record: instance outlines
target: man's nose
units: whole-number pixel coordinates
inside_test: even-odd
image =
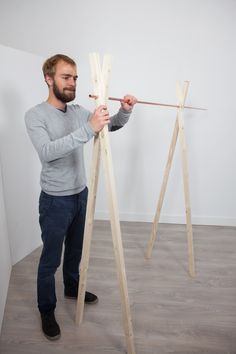
[[[71,77],[69,81],[70,85],[72,86],[76,86],[76,79],[72,77]]]

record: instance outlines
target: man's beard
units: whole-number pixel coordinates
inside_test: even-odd
[[[53,92],[56,98],[62,102],[65,103],[69,102],[73,100],[74,100],[75,96],[75,89],[63,89],[63,91],[60,91],[60,90],[54,80],[53,85]]]

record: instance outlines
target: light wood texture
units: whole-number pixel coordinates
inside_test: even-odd
[[[158,226],[160,220],[160,216],[163,203],[166,190],[169,176],[173,158],[174,153],[178,135],[179,127],[178,120],[178,116],[176,119],[170,146],[167,161],[165,168],[164,175],[162,183],[156,211],[153,223],[152,224],[152,229],[150,239],[149,239],[146,251],[146,258],[151,258],[151,256],[155,241],[157,236]]]
[[[186,259],[185,225],[159,224],[158,250],[154,248],[152,260],[146,260],[143,255],[151,223],[121,222],[122,233],[130,300],[132,311],[136,350],[137,354],[236,354],[236,227],[193,226],[195,238],[194,246],[196,259],[198,263],[198,275],[195,279],[187,276],[188,263]],[[42,333],[36,298],[36,284],[37,266],[41,251],[40,247],[13,267],[12,271],[0,340],[0,354],[125,354],[126,348],[123,332],[120,296],[117,290],[116,268],[114,259],[110,225],[108,221],[95,221],[91,250],[87,289],[99,295],[99,303],[93,306],[86,305],[83,322],[79,328],[75,326],[74,317],[76,302],[64,298],[61,268],[56,274],[57,303],[56,316],[61,328],[62,336],[58,341],[49,342]]]
[[[128,354],[135,354],[134,339],[129,300],[125,267],[119,217],[118,205],[117,201],[111,151],[107,126],[106,125],[99,134],[99,138],[103,162],[109,208],[113,243],[120,292],[123,318],[123,322]],[[102,69],[101,68],[99,55],[96,52],[90,55],[92,78],[95,94],[99,96],[96,101],[96,105],[106,104],[108,92],[108,85],[111,69],[111,57],[107,55],[104,57]],[[85,245],[83,248],[83,256],[81,262],[82,283],[79,287],[79,294],[77,303],[76,318],[76,323],[79,324],[82,322],[86,284],[87,283],[86,279],[89,260],[89,256],[91,239],[91,233],[88,238],[85,232]],[[91,222],[94,215],[94,208],[86,217],[86,223]],[[92,180],[95,180],[96,171],[92,169]],[[94,200],[90,193],[90,200]],[[99,156],[94,154],[94,155],[99,160]]]
[[[185,137],[184,128],[183,112],[189,85],[189,81],[185,81],[182,89],[180,85],[177,81],[176,91],[178,102],[179,102],[177,116],[174,129],[170,146],[166,165],[160,193],[155,214],[154,221],[153,221],[151,234],[149,239],[145,255],[147,259],[151,258],[152,251],[154,246],[155,240],[157,236],[158,224],[160,220],[160,216],[167,185],[172,162],[177,140],[179,133],[180,139],[180,143],[182,163],[182,170],[184,186],[185,207],[186,215],[186,222],[187,232],[188,248],[189,270],[190,276],[195,276],[194,249],[193,251],[193,237],[191,215],[190,199],[189,184],[186,141]]]
[[[191,277],[195,276],[194,250],[193,247],[193,233],[192,228],[191,211],[190,200],[189,181],[188,168],[187,153],[187,149],[185,135],[183,115],[184,105],[186,100],[187,92],[188,94],[189,83],[187,80],[184,84],[182,91],[177,85],[177,94],[179,101],[180,106],[181,106],[178,110],[178,115],[179,133],[181,153],[182,165],[183,180],[184,186],[185,210],[186,216],[187,238],[188,242],[188,247],[189,269],[189,273]]]
[[[94,216],[98,181],[100,164],[101,150],[100,138],[101,132],[94,139],[91,173],[90,174],[90,180],[86,216],[83,248],[80,266],[80,278],[76,311],[76,324],[78,325],[82,323],[84,310],[84,302],[87,280],[87,273],[89,265],[90,249],[91,241],[92,237]],[[101,97],[100,101],[96,103],[97,107],[100,104],[104,104],[106,100],[106,92],[108,92],[108,85],[110,69],[110,59],[106,56],[104,59],[104,64],[101,72],[100,59],[98,53],[93,53],[89,55],[91,70],[91,75],[95,93],[100,93]]]
[[[94,216],[96,200],[98,180],[99,175],[100,161],[100,141],[98,137],[95,137],[93,150],[91,172],[91,176],[89,186],[88,201],[87,203],[86,218],[84,234],[84,238],[83,249],[80,267],[80,280],[79,284],[77,304],[76,311],[76,323],[77,325],[81,323],[83,318],[85,293],[87,284],[87,274],[89,262],[90,250],[93,228]]]
[[[181,106],[177,105],[170,104],[155,102],[145,101],[137,100],[136,103],[148,105],[154,105],[166,107],[173,108],[178,108]],[[184,106],[184,108],[196,110],[207,110],[206,108],[194,107],[188,106]],[[108,99],[109,100],[122,102],[123,100],[122,98],[112,97],[109,96]],[[90,99],[91,98],[98,99],[98,97],[100,96],[96,95],[89,94]]]

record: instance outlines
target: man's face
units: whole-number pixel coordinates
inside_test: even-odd
[[[70,102],[70,101],[74,100],[76,93],[76,87],[77,73],[76,66],[74,66],[63,61],[59,61],[56,66],[56,71],[54,76],[52,80],[52,89],[54,94],[57,99],[64,103]]]

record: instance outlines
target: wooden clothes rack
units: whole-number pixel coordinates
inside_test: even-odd
[[[80,277],[76,313],[76,323],[79,324],[82,322],[87,278],[87,273],[89,262],[90,248],[93,228],[95,205],[98,181],[100,162],[100,157],[102,154],[104,169],[106,189],[108,198],[113,244],[115,256],[122,307],[123,322],[128,354],[135,354],[134,340],[129,301],[126,275],[124,257],[121,234],[118,206],[115,188],[115,182],[112,162],[112,158],[107,126],[105,126],[101,132],[94,139],[94,145],[93,149],[91,173],[86,215],[84,238],[82,257],[80,265]],[[93,52],[90,56],[90,61],[94,91],[97,96],[96,103],[97,106],[105,104],[108,98],[108,91],[109,79],[111,71],[111,59],[110,55],[105,55],[103,61],[102,67],[101,67],[99,55]]]
[[[82,257],[80,265],[80,277],[76,313],[76,325],[81,324],[83,317],[85,293],[87,282],[87,276],[94,219],[95,205],[100,165],[101,155],[103,160],[106,189],[108,200],[113,244],[121,299],[123,323],[127,347],[127,354],[135,354],[134,338],[129,301],[123,249],[122,242],[117,199],[116,194],[111,151],[107,126],[106,125],[98,135],[94,139],[93,153],[86,216]],[[203,108],[185,106],[186,97],[188,92],[189,82],[185,81],[182,89],[177,83],[177,91],[178,105],[163,104],[154,102],[138,101],[138,103],[158,105],[177,108],[177,115],[174,129],[164,173],[161,189],[154,220],[152,224],[152,230],[146,251],[146,257],[150,259],[157,234],[158,225],[160,218],[161,210],[167,185],[172,162],[178,136],[180,137],[183,179],[184,185],[185,206],[186,216],[188,248],[189,274],[193,277],[195,273],[193,242],[189,186],[186,140],[185,138],[183,114],[184,108],[206,110]],[[110,55],[105,55],[103,59],[103,65],[101,66],[99,54],[93,52],[90,56],[90,62],[94,92],[90,97],[95,98],[96,106],[105,105],[108,99],[118,101],[122,101],[122,99],[108,96],[109,81],[111,70],[111,59]]]
[[[169,150],[167,162],[165,168],[161,189],[155,215],[154,220],[152,224],[152,229],[150,238],[147,246],[146,253],[146,258],[151,258],[152,251],[157,234],[158,225],[160,218],[161,211],[165,194],[170,171],[177,140],[179,134],[180,140],[182,167],[183,178],[184,186],[185,208],[187,229],[188,251],[189,272],[190,276],[195,277],[194,251],[193,246],[193,237],[191,215],[190,197],[189,186],[188,164],[187,159],[187,151],[185,135],[183,115],[183,110],[184,112],[186,98],[189,86],[189,82],[185,81],[182,90],[179,83],[177,83],[177,97],[179,102],[176,121]],[[195,109],[200,109],[198,108],[192,108]]]
[[[184,186],[187,231],[188,247],[189,273],[192,278],[195,274],[194,256],[193,245],[193,238],[191,216],[188,169],[186,140],[185,138],[183,114],[184,109],[207,110],[206,108],[194,107],[185,105],[186,98],[189,86],[189,82],[185,81],[182,90],[179,83],[177,83],[177,92],[178,104],[169,104],[157,102],[143,101],[138,100],[137,103],[148,105],[162,106],[169,108],[178,108],[177,115],[168,157],[165,169],[162,185],[154,220],[152,224],[152,230],[146,252],[146,258],[151,258],[151,255],[157,234],[157,229],[160,218],[160,215],[163,202],[168,180],[174,153],[178,136],[179,135],[180,139],[182,163],[182,167]],[[111,97],[107,97],[108,100],[118,101],[122,102],[123,98]],[[88,96],[97,100],[99,96],[95,95],[90,95]]]

